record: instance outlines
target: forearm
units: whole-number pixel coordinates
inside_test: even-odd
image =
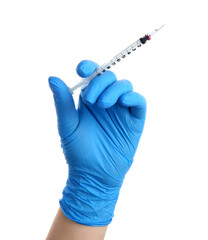
[[[107,226],[97,227],[88,226],[79,224],[71,220],[66,217],[65,216],[62,211],[60,207],[59,209],[53,223],[46,239],[47,240],[103,240],[107,229]]]

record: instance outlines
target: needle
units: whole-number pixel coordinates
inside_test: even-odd
[[[166,24],[162,25],[159,29],[156,30],[158,31]]]
[[[161,28],[155,29],[155,31],[148,35],[150,38],[162,28],[165,24],[160,27]]]

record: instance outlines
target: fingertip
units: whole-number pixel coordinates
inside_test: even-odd
[[[89,106],[94,104],[94,102],[89,101],[83,98],[82,97],[83,102],[87,105]]]
[[[129,107],[135,107],[136,105],[137,109],[146,109],[146,100],[144,96],[136,92],[129,92],[131,93],[127,93],[123,95],[119,98],[119,102],[122,106]]]
[[[70,92],[66,84],[59,78],[54,76],[50,76],[48,79],[49,84],[50,88],[56,96],[58,95],[62,96],[61,95],[65,96],[63,95],[68,94],[68,92]]]
[[[123,95],[132,91],[133,91],[133,87],[130,81],[124,79],[122,80],[116,81],[109,86],[102,92],[97,101],[97,105],[102,108],[108,108],[112,106],[118,101],[119,97]]]
[[[120,97],[118,100],[119,103],[124,106],[127,104],[128,104],[127,97],[126,99],[127,94],[128,93],[124,94],[121,96]]]
[[[60,79],[54,76],[50,76],[48,79],[48,81],[49,85],[52,90],[57,87],[57,83]]]
[[[95,72],[95,70],[99,68],[99,65],[96,63],[92,61],[88,60],[84,60],[80,62],[77,66],[76,71],[79,76],[83,78],[87,77],[91,75]]]
[[[137,101],[140,103],[139,106],[144,109],[145,107],[146,109],[147,101],[146,103],[146,98],[142,95],[138,93],[135,93],[136,97],[135,98],[135,102],[137,97]]]
[[[96,101],[95,96],[94,98],[94,94],[92,95],[91,93],[91,96],[86,96],[86,94],[83,94],[83,100],[87,105],[91,105],[95,103]]]
[[[62,80],[59,78],[54,76],[50,76],[48,79],[49,83],[49,85],[60,87],[62,86],[66,86],[66,85],[63,80]]]
[[[106,72],[99,76],[94,77],[90,82],[88,86],[82,91],[82,95],[85,102],[89,104],[94,104],[97,100],[101,93],[112,84],[117,81],[116,75],[112,72],[110,71],[106,71]]]
[[[50,76],[48,79],[49,84],[53,84],[56,79],[56,77],[54,76]]]

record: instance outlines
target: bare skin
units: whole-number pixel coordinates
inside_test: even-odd
[[[56,216],[51,227],[47,237],[46,240],[102,240],[104,239],[107,228],[107,226],[98,227],[82,225],[75,222],[67,218],[63,213],[61,209],[62,208],[59,208]]]

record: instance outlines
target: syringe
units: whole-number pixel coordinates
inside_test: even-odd
[[[105,63],[101,66],[91,75],[89,77],[83,78],[73,87],[68,89],[70,90],[70,91],[73,95],[74,90],[75,90],[80,87],[85,88],[94,77],[99,76],[109,69],[124,58],[130,54],[138,48],[145,44],[147,40],[151,40],[151,37],[163,27],[164,26],[163,24],[160,28],[156,29],[151,33],[150,34],[146,34],[145,36],[139,39],[135,42],[116,55],[109,61]]]

